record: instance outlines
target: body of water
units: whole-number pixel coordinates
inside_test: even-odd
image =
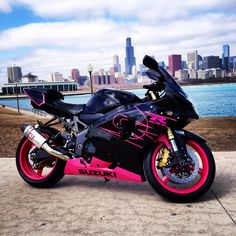
[[[182,87],[188,95],[193,103],[200,117],[222,116],[220,117],[229,116],[236,116],[236,84],[218,84],[216,85],[206,85],[190,86],[186,86]],[[69,103],[80,104],[85,104],[89,99],[91,95],[74,95],[70,96],[65,96],[65,102]],[[32,107],[28,98],[19,98],[20,109],[32,110]],[[16,99],[0,99],[0,104],[9,106],[13,107],[17,107]],[[137,90],[129,90],[134,93],[141,98],[143,98],[146,91],[147,90],[141,89]]]

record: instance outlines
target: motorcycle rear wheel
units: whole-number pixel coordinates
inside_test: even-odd
[[[49,187],[55,184],[61,179],[62,179],[64,175],[65,161],[58,159],[54,157],[53,156],[48,159],[49,163],[50,164],[42,168],[35,169],[30,159],[30,155],[29,154],[32,149],[35,148],[34,144],[30,142],[27,138],[23,137],[19,143],[16,153],[16,163],[17,169],[20,175],[23,179],[24,181],[33,186],[36,187],[42,188]],[[44,135],[47,136],[47,134]]]
[[[149,154],[144,161],[144,170],[146,178],[151,186],[155,189],[157,193],[171,201],[176,202],[191,202],[196,200],[206,193],[209,189],[214,181],[215,173],[215,162],[212,154],[209,148],[205,142],[192,138],[191,139],[187,138],[186,142],[188,154],[192,160],[195,160],[195,165],[197,169],[195,175],[192,176],[192,180],[190,174],[189,178],[189,182],[183,184],[184,180],[175,175],[177,171],[173,168],[168,172],[161,169],[157,168],[157,162],[158,156],[161,151],[165,147],[164,143],[159,143]],[[190,168],[194,169],[194,164],[190,164]],[[170,173],[173,172],[173,179]],[[168,177],[167,172],[169,175]]]

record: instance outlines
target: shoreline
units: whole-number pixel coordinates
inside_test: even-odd
[[[19,114],[17,108],[5,105],[0,105],[0,109],[2,108],[14,113],[16,113],[16,115],[24,115],[34,117],[39,117],[39,116],[44,118],[47,119],[51,118],[52,117],[51,115],[47,113],[43,113],[43,111],[41,114],[33,111],[34,110],[28,110],[20,108],[19,110]],[[0,113],[1,115],[1,111]]]
[[[195,79],[194,82],[188,83],[190,82],[180,81],[176,81],[180,84],[179,85],[184,87],[187,86],[193,86],[210,85],[208,86],[215,85],[234,84],[236,84],[236,80],[230,81],[216,81],[212,82],[211,80],[210,82],[204,81],[206,82],[201,81],[197,81],[197,79]],[[98,86],[94,88],[95,90],[93,91],[96,91],[103,88],[110,88],[120,90],[134,90],[143,89],[143,84],[132,85],[128,85],[128,86],[124,84],[125,85],[116,85],[118,86],[113,85],[107,86],[108,85]],[[89,87],[85,87],[85,88],[77,90],[77,91],[62,92],[63,95],[66,96],[87,95],[92,93],[90,93],[90,89]],[[0,100],[3,99],[17,99],[17,96],[13,94],[11,95],[1,95],[0,93]],[[20,94],[18,95],[19,99],[23,98],[27,98],[28,97],[24,94]]]

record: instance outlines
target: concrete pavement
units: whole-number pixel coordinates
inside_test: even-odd
[[[143,183],[131,183],[119,181],[112,181],[106,182],[102,179],[90,178],[74,176],[65,176],[54,188],[48,189],[38,189],[28,186],[19,176],[15,166],[15,158],[0,158],[0,235],[121,235],[224,235],[236,235],[236,152],[218,152],[214,154],[216,161],[217,171],[215,181],[210,191],[196,203],[182,204],[177,204],[169,202],[157,195],[147,182]]]

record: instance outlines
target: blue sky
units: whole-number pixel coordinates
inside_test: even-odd
[[[0,29],[1,31],[6,30],[10,28],[17,27],[27,24],[30,22],[43,22],[43,18],[37,16],[33,14],[33,12],[29,9],[25,7],[16,6],[9,12],[2,12],[0,15]]]
[[[125,54],[125,38],[130,35],[134,47],[137,64],[141,64],[142,58],[145,54],[153,55],[159,60],[167,61],[167,56],[171,54],[181,54],[184,60],[188,51],[197,50],[201,56],[214,55],[222,55],[222,44],[230,44],[231,55],[236,55],[236,15],[235,0],[197,0],[188,1],[176,0],[163,1],[159,0],[131,0],[127,1],[119,0],[86,0],[85,2],[74,0],[0,0],[0,84],[7,82],[6,67],[15,64],[22,67],[23,74],[30,72],[36,74],[42,79],[50,79],[50,74],[57,71],[63,74],[65,78],[69,77],[71,68],[77,68],[85,75],[87,66],[90,62],[96,70],[103,68],[108,71],[112,64],[112,57],[118,53],[123,69]]]

